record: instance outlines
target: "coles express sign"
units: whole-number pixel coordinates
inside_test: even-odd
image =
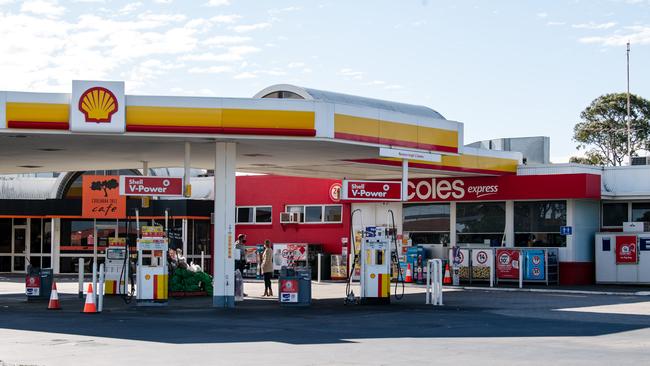
[[[137,176],[120,176],[120,194],[127,196],[182,196],[183,192],[183,179],[176,177],[159,177]]]
[[[486,199],[494,199],[498,198],[500,191],[500,187],[499,183],[493,180],[492,181],[461,179],[437,178],[425,179],[409,180],[408,187],[408,201],[463,200]]]

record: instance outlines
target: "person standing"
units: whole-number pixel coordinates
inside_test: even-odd
[[[263,296],[273,296],[271,284],[271,280],[273,272],[273,254],[270,240],[265,240],[264,245],[264,250],[262,254],[262,259],[261,266],[264,279],[265,290]]]

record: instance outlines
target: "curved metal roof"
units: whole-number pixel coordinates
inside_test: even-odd
[[[423,106],[369,98],[346,94],[315,89],[302,87],[288,84],[277,84],[268,87],[255,94],[254,98],[262,98],[273,92],[285,91],[294,93],[307,100],[315,100],[333,103],[364,106],[368,107],[392,111],[412,115],[438,119],[445,119],[440,113],[430,108]]]

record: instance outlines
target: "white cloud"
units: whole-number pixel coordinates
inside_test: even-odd
[[[240,33],[247,32],[267,28],[271,26],[271,24],[267,22],[262,22],[264,23],[260,23],[245,25],[241,25],[235,26],[230,29],[233,29],[235,32]]]
[[[622,30],[606,36],[599,36],[583,37],[579,39],[579,42],[587,44],[599,44],[605,46],[624,46],[629,41],[632,45],[643,44],[650,44],[650,25],[643,26],[634,26],[626,27]]]
[[[190,54],[181,57],[181,60],[188,61],[206,61],[229,62],[233,62],[240,61],[244,60],[244,55],[261,51],[259,48],[251,46],[235,46],[233,47],[229,47],[227,52],[219,54],[212,53]]]
[[[290,62],[288,65],[289,68],[300,68],[305,66],[305,63],[301,62]]]
[[[374,80],[364,84],[367,85],[374,86],[385,85],[386,83],[385,81],[381,80]]]
[[[12,3],[15,1],[13,0],[0,0],[0,6]]]
[[[230,1],[228,0],[210,0],[204,5],[211,7],[225,6],[230,5]]]
[[[233,23],[240,19],[243,16],[235,14],[230,14],[228,15],[220,15],[214,16],[210,18],[210,21],[217,23]]]
[[[172,3],[173,0],[154,0],[155,3],[162,4],[168,4]]]
[[[227,73],[232,71],[232,68],[229,66],[211,66],[209,67],[194,67],[189,69],[188,71],[189,73],[204,74],[214,74]]]
[[[118,12],[124,14],[128,14],[138,9],[143,5],[142,2],[135,2],[133,3],[129,3],[124,6],[120,9],[119,8]]]
[[[252,39],[250,37],[236,36],[215,36],[207,39],[202,42],[204,45],[213,46],[223,46],[246,43]]]
[[[288,12],[297,11],[303,9],[300,7],[294,6],[290,6],[288,7],[277,9],[271,9],[268,11],[269,15],[276,15],[281,13]]]
[[[398,85],[394,84],[395,85],[388,85],[384,87],[384,89],[389,90],[394,90],[403,89],[403,87],[402,85]]]
[[[561,26],[566,24],[565,22],[551,21],[550,21],[546,23],[546,25],[551,26]]]
[[[548,13],[544,12],[541,12],[536,14],[537,16],[537,17],[541,18],[545,18],[548,17]]]
[[[235,79],[250,79],[257,78],[257,76],[255,73],[249,72],[242,72],[232,77]]]
[[[572,28],[581,29],[609,29],[615,27],[617,23],[613,22],[601,23],[588,22],[590,23],[574,24],[571,25]]]
[[[362,79],[365,74],[364,72],[358,71],[353,70],[348,68],[344,68],[340,70],[339,70],[338,74],[344,76],[349,77],[353,79],[358,79],[356,80]]]
[[[20,10],[23,12],[30,13],[51,18],[57,18],[61,16],[65,13],[65,9],[62,5],[61,7],[56,0],[49,1],[41,0],[28,0],[23,3]]]

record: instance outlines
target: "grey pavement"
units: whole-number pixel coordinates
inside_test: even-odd
[[[274,300],[255,297],[262,289],[259,283],[246,283],[249,297],[234,310],[212,309],[210,298],[172,299],[167,308],[143,309],[126,303],[119,297],[106,298],[106,311],[101,314],[81,314],[82,301],[75,295],[76,283],[61,283],[63,311],[46,311],[43,303],[25,303],[18,281],[10,279],[0,282],[0,360],[6,364],[47,365],[105,365],[126,362],[141,365],[216,365],[225,364],[258,365],[283,364],[287,365],[426,364],[534,365],[539,364],[582,365],[635,363],[639,365],[650,364],[650,296],[572,294],[450,289],[444,293],[444,307],[424,306],[423,288],[409,285],[404,299],[385,306],[343,305],[344,285],[339,283],[314,284],[315,299],[309,308],[283,308]]]

